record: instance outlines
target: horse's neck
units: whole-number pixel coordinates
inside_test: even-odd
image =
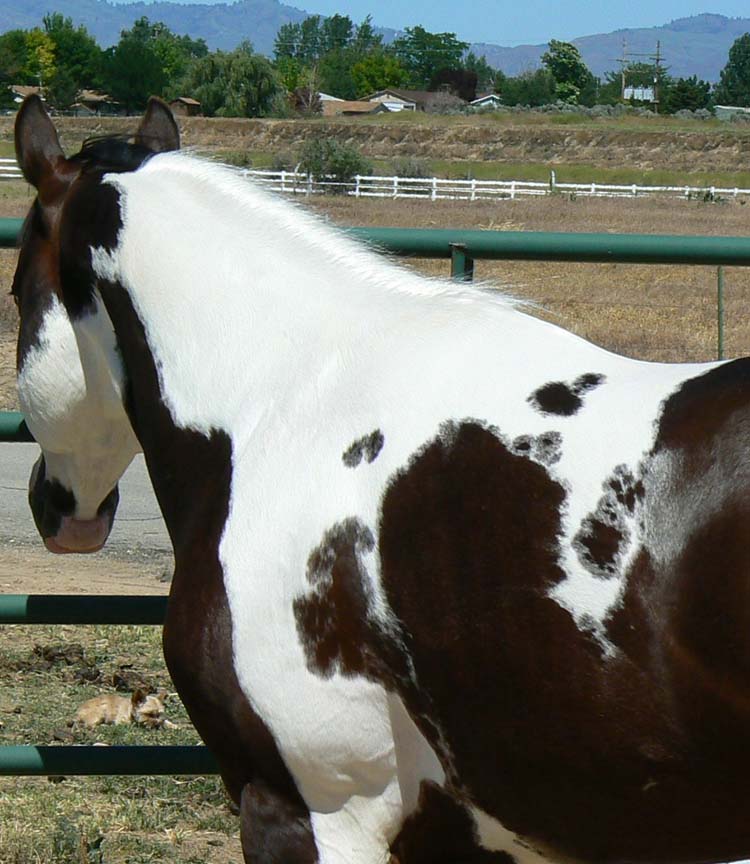
[[[127,291],[159,371],[162,396],[178,424],[194,428],[225,428],[250,402],[261,410],[265,400],[278,400],[286,388],[312,378],[346,354],[377,350],[382,334],[419,319],[419,290],[430,292],[429,283],[385,265],[299,211],[239,184],[243,182],[206,168],[211,183],[192,176],[192,162],[166,161],[168,170],[144,170],[117,181],[125,191],[124,222],[115,270]]]

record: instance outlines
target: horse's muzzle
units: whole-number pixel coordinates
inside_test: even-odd
[[[78,553],[89,553],[98,551],[103,547],[108,537],[111,526],[111,518],[107,515],[103,515],[91,520],[80,520],[67,516],[61,518],[60,527],[55,535],[44,538],[45,547],[50,551],[57,554]]]

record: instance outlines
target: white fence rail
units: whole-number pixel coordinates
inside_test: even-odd
[[[22,173],[15,159],[9,158],[0,158],[0,180],[5,180],[22,179]]]
[[[707,199],[750,197],[750,188],[683,185],[661,186],[643,186],[636,184],[566,183],[557,182],[553,171],[549,182],[513,180],[458,180],[438,178],[415,178],[394,176],[358,175],[350,182],[341,183],[331,179],[317,180],[302,172],[247,169],[242,173],[274,191],[291,194],[313,195],[338,193],[355,197],[390,198],[425,200],[467,200],[514,199],[521,196],[542,196],[552,194],[587,197],[639,197],[661,195],[674,197]],[[21,171],[14,159],[0,157],[0,179],[22,179]]]
[[[285,193],[306,195],[332,193],[344,194],[355,197],[404,198],[428,200],[461,200],[514,199],[521,196],[540,196],[554,194],[589,197],[635,197],[665,195],[673,197],[714,199],[725,197],[750,197],[750,189],[684,185],[664,186],[643,186],[636,184],[558,183],[553,175],[549,182],[510,180],[456,180],[436,178],[413,178],[393,176],[357,175],[351,182],[343,183],[332,180],[317,181],[307,174],[291,171],[273,171],[249,169],[243,173],[273,190]]]

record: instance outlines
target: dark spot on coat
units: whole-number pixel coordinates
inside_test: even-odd
[[[377,457],[381,451],[384,444],[384,434],[378,429],[367,435],[354,441],[344,453],[342,459],[345,465],[352,468],[356,467],[364,460],[371,464]]]
[[[394,633],[388,633],[386,625],[375,616],[372,590],[363,560],[364,556],[374,551],[375,540],[371,530],[357,519],[350,518],[329,528],[320,545],[309,555],[307,577],[313,591],[294,600],[293,606],[298,632],[304,646],[310,670],[327,678],[337,671],[347,675],[362,675],[388,685],[394,676],[407,676],[407,665],[398,645],[399,637]]]
[[[391,852],[399,864],[490,864],[514,864],[514,858],[505,852],[491,851],[481,848],[472,817],[466,809],[447,792],[432,782],[422,781],[417,809],[405,821],[399,833],[391,846]]]
[[[581,376],[570,384],[565,382],[551,382],[540,387],[529,396],[528,400],[536,410],[545,415],[555,415],[568,417],[576,414],[583,405],[583,395],[601,385],[606,380],[604,375],[592,373],[588,373]]]
[[[606,578],[616,575],[617,571],[616,565],[619,551],[625,537],[622,531],[614,525],[605,523],[596,518],[589,517],[585,519],[580,530],[574,539],[573,544],[581,560],[590,572],[601,577]]]
[[[547,415],[572,416],[580,409],[583,403],[581,399],[568,384],[561,382],[551,382],[538,389],[530,396],[528,401],[541,413]]]
[[[604,493],[597,505],[596,510],[584,519],[572,543],[581,563],[592,575],[606,579],[618,574],[621,555],[632,534],[628,520],[634,513],[637,503],[645,495],[642,480],[637,480],[626,465],[620,465],[615,468],[611,477],[604,484]]]
[[[543,465],[550,466],[558,462],[562,455],[562,435],[554,430],[538,436],[527,435],[519,436],[513,440],[511,447],[512,451],[520,455],[525,455]]]

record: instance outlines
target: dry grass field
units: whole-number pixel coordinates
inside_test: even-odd
[[[0,778],[0,863],[9,864],[145,864],[159,861],[186,864],[227,864],[241,861],[235,824],[217,780],[202,778],[70,778],[55,784],[42,779]],[[716,357],[716,270],[701,267],[559,264],[516,262],[477,262],[477,277],[515,296],[533,301],[531,310],[614,351],[649,360],[706,360]],[[156,628],[14,628],[7,628],[0,654],[0,743],[50,743],[71,735],[65,724],[81,701],[106,687],[120,666],[135,663],[135,670],[158,686],[171,687],[163,667]],[[693,234],[706,235],[744,235],[750,233],[750,208],[736,202],[702,203],[697,201],[572,199],[560,197],[490,203],[422,202],[325,198],[302,202],[333,223],[344,225]],[[13,384],[15,309],[7,295],[15,263],[15,251],[0,250],[0,409],[16,408]],[[750,273],[734,267],[727,270],[727,357],[750,353]],[[171,701],[168,715],[184,727],[168,733],[109,728],[97,733],[74,733],[75,742],[181,743],[195,740],[177,700]],[[0,184],[0,217],[23,215],[30,201],[25,185]],[[79,659],[48,662],[51,647],[80,644]],[[447,275],[448,262],[415,260],[406,263],[430,275]],[[98,672],[93,682],[81,675],[81,667]],[[38,591],[50,590],[53,578],[36,586]]]

